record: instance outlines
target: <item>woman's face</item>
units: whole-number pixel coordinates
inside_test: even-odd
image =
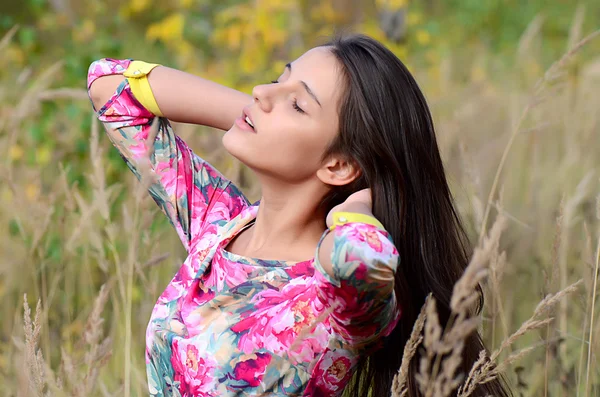
[[[316,171],[322,167],[321,157],[329,143],[334,139],[339,130],[338,103],[341,92],[338,62],[327,47],[317,47],[307,52],[287,66],[275,83],[256,86],[253,90],[254,102],[243,110],[254,126],[253,130],[244,120],[246,116],[241,116],[223,137],[223,143],[227,151],[258,173],[290,183],[298,183],[315,177]]]

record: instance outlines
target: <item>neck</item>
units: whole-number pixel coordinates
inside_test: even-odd
[[[262,195],[255,223],[249,231],[248,243],[246,247],[249,252],[259,252],[267,250],[279,251],[287,247],[316,247],[318,241],[326,227],[325,218],[327,214],[318,208],[320,199],[327,192],[322,184],[309,181],[302,184],[285,184],[278,181],[268,181],[262,180]]]

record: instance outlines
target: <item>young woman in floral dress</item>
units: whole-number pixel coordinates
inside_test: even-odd
[[[251,96],[175,69],[136,60],[101,59],[90,66],[87,85],[91,99],[110,139],[134,174],[149,181],[149,193],[172,223],[189,255],[155,305],[146,334],[146,359],[150,396],[340,396],[345,389],[354,396],[389,396],[392,377],[398,371],[402,351],[426,295],[433,291],[442,319],[447,318],[452,287],[466,265],[468,256],[463,230],[453,206],[426,101],[408,70],[390,51],[373,39],[355,34],[312,49],[286,66],[277,80],[254,88]],[[256,173],[262,189],[260,202],[252,204],[232,182],[194,153],[174,132],[168,120],[211,126],[225,131],[222,141],[226,150]],[[465,367],[471,365],[483,347],[478,335],[473,335],[464,353]],[[505,395],[500,383],[492,382],[480,390],[481,394]],[[411,395],[418,395],[413,380],[409,380]]]

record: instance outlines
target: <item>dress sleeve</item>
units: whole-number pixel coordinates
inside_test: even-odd
[[[394,289],[394,276],[399,260],[399,254],[387,231],[374,225],[358,222],[350,222],[336,227],[331,233],[335,233],[331,258],[334,277],[324,271],[317,254],[315,258],[316,275],[319,284],[318,293],[319,297],[325,305],[333,310],[330,316],[330,322],[336,333],[346,342],[359,349],[369,346],[375,341],[391,333],[400,317],[400,308],[397,304]],[[327,233],[320,240],[317,253],[322,242]]]
[[[148,186],[149,193],[176,229],[184,246],[189,250],[194,237],[202,230],[205,223],[225,223],[236,215],[250,203],[233,183],[224,177],[208,163],[193,153],[183,140],[176,135],[167,119],[161,117],[145,77],[154,66],[139,61],[106,59],[102,59],[92,63],[88,72],[87,86],[88,92],[92,84],[97,78],[107,75],[124,74],[128,76],[135,76],[136,80],[125,78],[110,99],[97,111],[97,117],[104,125],[109,138],[133,173]],[[145,91],[140,89],[142,82],[146,84]],[[149,105],[149,100],[154,101],[154,106]]]

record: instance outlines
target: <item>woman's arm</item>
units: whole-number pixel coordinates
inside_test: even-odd
[[[367,346],[379,337],[388,335],[393,329],[400,315],[394,292],[395,272],[399,263],[399,254],[389,234],[377,219],[373,217],[371,194],[368,188],[350,195],[345,202],[333,208],[328,215],[326,222],[327,226],[337,225],[322,237],[317,248],[315,263],[317,284],[319,282],[318,295],[325,305],[336,308],[331,315],[331,323],[338,335],[356,347]]]
[[[158,66],[152,70],[148,76],[148,80],[159,108],[164,117],[176,122],[204,125],[227,131],[233,124],[236,118],[241,116],[243,107],[252,102],[251,96],[203,78],[184,72],[164,66]],[[90,96],[96,109],[98,109],[108,101],[124,78],[122,75],[108,75],[96,79],[90,88]]]
[[[153,97],[148,75],[159,76],[160,68],[154,65],[128,60],[118,60],[105,58],[93,62],[88,69],[87,88],[98,118],[104,125],[107,135],[132,172],[148,186],[149,193],[174,226],[187,250],[191,249],[199,234],[207,230],[205,226],[232,219],[250,204],[240,190],[208,163],[194,153],[181,138],[176,135],[158,103],[164,108],[165,115],[171,115],[176,104],[163,99],[171,94],[181,107],[187,106],[181,102],[195,89],[210,84],[192,84],[188,87],[173,86],[157,90],[163,92],[162,99],[157,102]],[[196,104],[188,107],[190,114],[181,113],[186,117],[178,120],[201,123],[227,129],[225,116],[231,111],[222,111],[215,117],[201,106],[216,106],[199,93]],[[179,88],[180,96],[174,95]],[[217,96],[225,90],[218,90]],[[207,94],[215,96],[212,91]]]

